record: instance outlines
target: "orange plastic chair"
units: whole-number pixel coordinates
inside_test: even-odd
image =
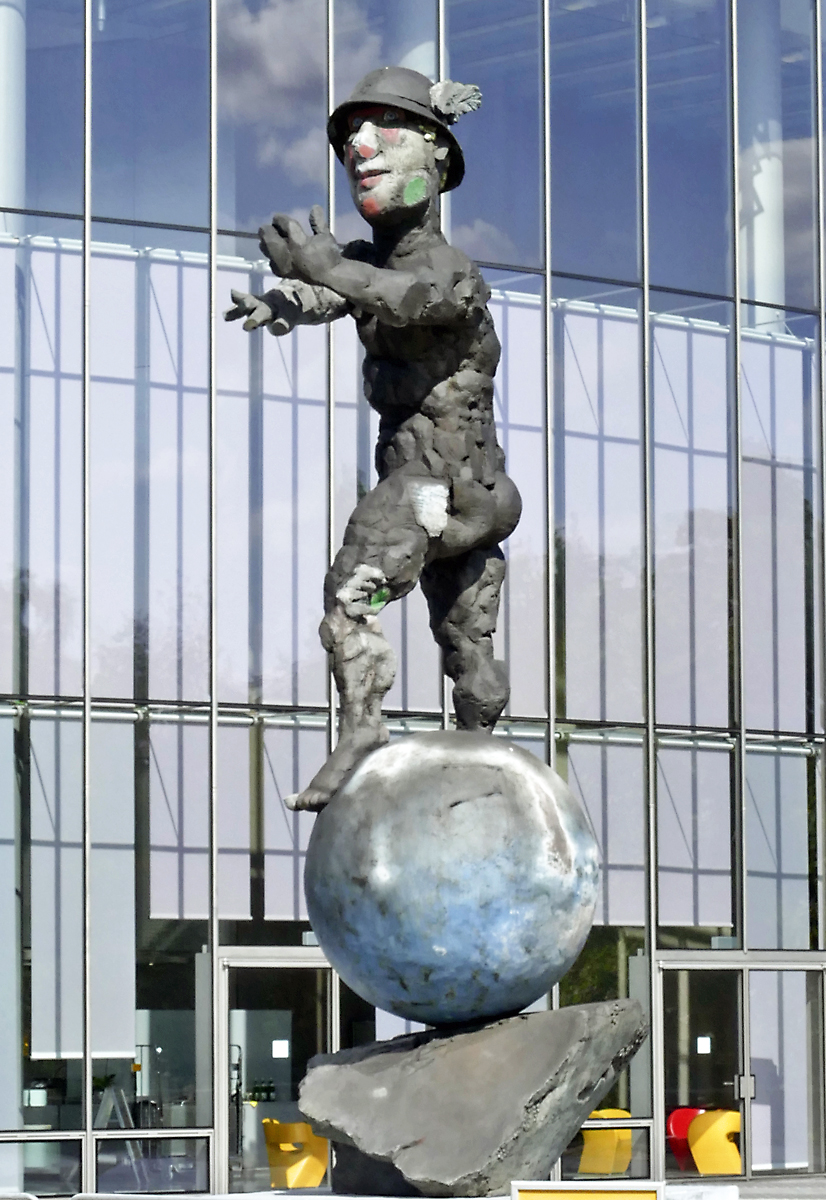
[[[725,1110],[709,1110],[695,1117],[688,1128],[688,1144],[699,1174],[704,1175],[742,1175],[742,1164],[740,1152],[734,1141],[735,1135],[741,1131],[741,1117],[739,1111]]]
[[[630,1129],[611,1128],[603,1130],[582,1129],[584,1144],[577,1173],[593,1175],[624,1174],[630,1165],[632,1154],[632,1133]],[[592,1112],[589,1119],[614,1119],[629,1118],[632,1114],[622,1109],[603,1109]]]
[[[309,1124],[301,1122],[285,1123],[265,1117],[262,1121],[271,1179],[271,1188],[285,1189],[319,1187],[327,1170],[328,1162],[328,1140],[314,1134]]]

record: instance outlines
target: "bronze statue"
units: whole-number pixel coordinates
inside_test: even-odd
[[[354,204],[373,230],[373,242],[336,243],[318,206],[310,212],[311,237],[293,218],[279,214],[260,231],[261,247],[282,283],[261,297],[235,292],[226,320],[243,318],[246,331],[264,325],[277,336],[301,324],[319,324],[352,315],[366,353],[363,366],[365,397],[381,418],[376,458],[379,481],[352,512],[340,549],[325,581],[325,614],[319,630],[340,694],[339,740],[331,756],[305,790],[287,801],[293,809],[322,809],[362,757],[389,740],[380,705],[395,676],[395,657],[377,618],[384,605],[407,594],[420,579],[429,607],[431,630],[444,652],[444,669],[454,682],[453,698],[459,729],[492,731],[510,694],[504,664],[494,658],[492,640],[506,567],[500,544],[514,529],[522,509],[518,491],[506,474],[494,427],[493,382],[501,350],[487,304],[490,292],[477,267],[440,233],[438,195],[462,182],[465,160],[449,125],[482,101],[477,88],[447,81],[434,85],[417,71],[388,66],[366,76],[329,118],[327,136],[346,169]]]

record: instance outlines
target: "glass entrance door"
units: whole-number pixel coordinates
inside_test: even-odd
[[[772,1171],[812,1173],[824,1171],[823,1123],[822,1002],[823,977],[820,971],[749,970],[749,1005],[751,1168],[754,1174]]]
[[[666,1174],[669,1179],[703,1175],[743,1175],[742,1140],[744,1095],[742,1038],[743,1020],[742,972],[735,970],[674,970],[664,971],[663,990],[666,1142]]]
[[[299,1084],[305,1073],[310,1057],[330,1050],[332,1029],[331,974],[329,967],[230,966],[228,970],[228,1140],[229,1192],[259,1192],[286,1186],[319,1186],[323,1179],[313,1179],[325,1165],[326,1146],[319,1138],[310,1143],[310,1130],[306,1127],[307,1143],[299,1141],[306,1131],[296,1127],[304,1122],[297,1105]],[[304,1176],[293,1181],[292,1176],[305,1160]],[[286,1125],[290,1128],[279,1131],[278,1125]],[[287,1170],[293,1168],[288,1182]]]

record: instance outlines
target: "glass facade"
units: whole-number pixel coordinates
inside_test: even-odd
[[[325,136],[326,114],[367,70],[391,62],[481,85],[485,105],[460,126],[468,176],[441,211],[448,236],[482,265],[503,350],[495,394],[498,434],[525,510],[511,539],[496,645],[511,674],[511,702],[496,732],[555,764],[587,806],[601,847],[602,881],[596,922],[583,953],[549,1005],[636,996],[651,1016],[652,1036],[555,1169],[560,1177],[688,1178],[700,1171],[685,1137],[690,1116],[723,1113],[730,1175],[825,1171],[824,1077],[826,652],[825,562],[823,0],[342,0],[7,0],[0,16],[0,810],[0,1192],[267,1190],[274,1176],[262,1119],[297,1122],[296,1085],[310,1054],[396,1034],[405,1024],[364,1004],[330,971],[307,923],[301,876],[313,816],[288,811],[283,798],[305,786],[329,752],[337,711],[317,633],[325,570],[355,501],[373,484],[377,419],[361,395],[361,350],[352,323],[249,336],[220,318],[232,288],[261,293],[268,277],[254,230],[273,211],[329,210],[340,241],[365,235]],[[418,590],[384,613],[400,669],[385,706],[393,736],[450,725],[452,712]],[[612,1133],[612,1168],[598,1147]]]

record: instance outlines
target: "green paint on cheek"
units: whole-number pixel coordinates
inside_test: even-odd
[[[384,607],[390,598],[389,588],[381,587],[374,592],[370,599],[370,607],[374,609],[379,610]]]
[[[420,176],[409,181],[404,189],[403,196],[404,203],[407,205],[413,205],[418,203],[425,198],[427,188],[426,181]]]

